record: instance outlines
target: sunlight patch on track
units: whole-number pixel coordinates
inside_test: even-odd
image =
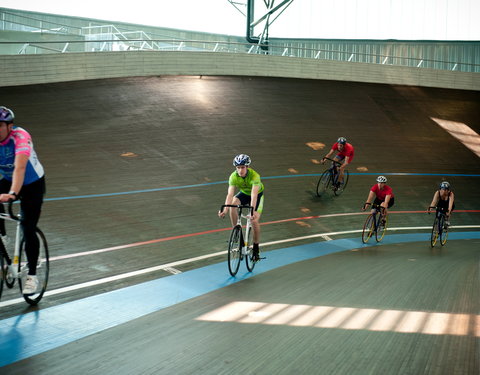
[[[480,337],[480,315],[419,311],[388,310],[347,307],[300,305],[277,303],[271,303],[240,301],[235,301],[200,316],[195,320],[212,322],[275,325],[298,327],[334,328],[348,330],[362,330],[382,332],[412,333],[434,335],[473,336]]]
[[[480,135],[467,125],[463,123],[435,118],[431,116],[431,119],[455,138],[459,140],[463,144],[478,156],[480,157]]]

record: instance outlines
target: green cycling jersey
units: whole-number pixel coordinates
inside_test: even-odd
[[[248,168],[247,173],[245,177],[240,177],[236,171],[231,174],[229,180],[229,185],[239,188],[242,193],[249,195],[251,195],[252,187],[256,185],[260,185],[259,193],[263,192],[264,186],[261,181],[260,176],[254,169]]]

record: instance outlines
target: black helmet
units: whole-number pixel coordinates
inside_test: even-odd
[[[337,141],[337,143],[341,144],[345,144],[347,143],[347,139],[344,137],[339,137]]]

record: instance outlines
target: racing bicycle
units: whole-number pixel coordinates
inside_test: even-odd
[[[257,261],[253,254],[253,231],[250,218],[253,216],[253,207],[249,205],[221,205],[220,212],[226,207],[236,208],[238,211],[238,219],[236,224],[232,229],[228,244],[228,268],[231,276],[235,276],[238,272],[241,261],[245,258],[246,266],[249,272],[252,272]],[[242,219],[246,219],[246,224],[243,226]],[[245,227],[245,232],[243,232],[243,227]],[[244,212],[248,209],[248,213]]]
[[[373,235],[374,233],[377,242],[380,242],[383,238],[387,230],[388,216],[385,212],[385,208],[377,204],[365,203],[364,208],[365,210],[367,205],[372,205],[372,212],[368,215],[365,221],[362,233],[362,242],[366,244]]]
[[[29,269],[25,246],[25,241],[21,224],[22,218],[21,214],[14,214],[12,208],[13,201],[8,202],[8,213],[0,213],[0,220],[14,222],[16,228],[15,235],[15,239],[12,244],[0,238],[0,298],[2,294],[4,283],[8,289],[13,287],[17,279],[19,287],[25,301],[31,305],[37,305],[42,298],[47,288],[49,273],[49,256],[47,242],[43,233],[37,226],[36,233],[39,243],[39,257],[37,263],[37,274],[39,285],[36,293],[32,295],[24,295],[22,291]]]
[[[338,161],[330,158],[324,158],[332,162],[332,166],[324,171],[318,180],[316,192],[317,196],[321,197],[323,193],[329,189],[333,191],[334,195],[338,196],[343,193],[348,183],[349,175],[348,170],[344,170],[343,182],[340,184],[338,180],[339,176],[339,172],[338,167],[342,164]]]
[[[436,210],[434,222],[432,228],[431,236],[430,241],[431,247],[434,247],[438,239],[440,238],[440,242],[442,246],[446,244],[448,235],[448,225],[446,225],[446,214],[444,209],[437,207],[429,206],[429,214],[431,209],[435,208]]]

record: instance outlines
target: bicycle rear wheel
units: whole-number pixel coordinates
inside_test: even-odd
[[[228,266],[231,276],[235,276],[238,271],[241,259],[241,249],[243,245],[242,230],[240,225],[236,225],[232,230],[229,241],[228,248]]]
[[[440,242],[442,246],[446,244],[448,236],[448,226],[445,225],[445,218],[443,215],[442,218],[441,223],[439,223],[440,233]]]
[[[44,234],[37,228],[36,232],[39,243],[39,257],[37,263],[36,273],[39,283],[38,288],[36,293],[32,295],[23,295],[25,301],[31,305],[37,305],[42,298],[47,288],[49,273],[49,259],[48,246]],[[19,283],[20,291],[22,292],[28,273],[29,267],[25,247],[25,241],[23,238],[20,245],[19,270],[18,268],[19,276]]]
[[[341,195],[344,191],[348,183],[349,177],[349,173],[346,169],[344,172],[344,174],[343,183],[338,186],[337,189],[334,190],[334,194],[337,196]]]
[[[366,244],[373,234],[375,230],[375,225],[374,218],[373,214],[369,214],[366,219],[364,225],[362,235],[362,242]]]
[[[380,242],[383,238],[387,230],[388,220],[388,216],[385,216],[384,220],[386,221],[383,224],[382,221],[382,215],[379,215],[377,229],[375,233],[377,243],[378,242]]]
[[[317,184],[317,188],[316,192],[318,197],[321,197],[323,193],[327,190],[332,181],[330,170],[325,170],[322,174],[319,179]]]
[[[249,230],[247,243],[246,241],[245,245],[247,246],[247,250],[245,259],[246,263],[246,266],[249,272],[252,272],[255,266],[256,262],[254,259],[253,252],[253,230],[251,227]]]
[[[431,247],[434,247],[437,241],[439,234],[439,219],[436,215],[432,228],[431,237],[430,241]]]
[[[0,254],[0,299],[3,291],[3,286],[5,275],[6,270],[4,267],[4,259],[3,255]]]

